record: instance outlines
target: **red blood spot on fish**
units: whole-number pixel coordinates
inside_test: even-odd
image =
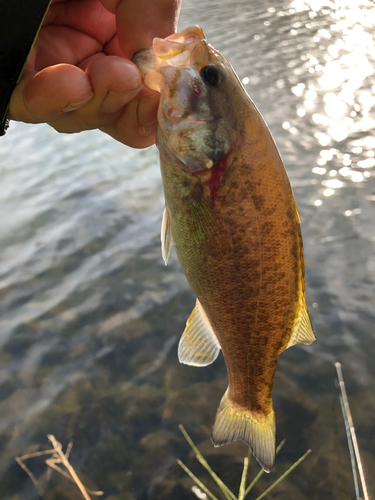
[[[195,94],[199,97],[202,95],[202,91],[200,87],[196,84],[193,85],[193,90]]]
[[[212,208],[215,208],[215,205],[220,183],[221,178],[227,168],[227,156],[225,155],[221,161],[211,167],[210,172],[211,175],[209,181],[209,186],[211,198],[211,204]]]

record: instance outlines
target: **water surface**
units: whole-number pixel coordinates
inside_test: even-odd
[[[192,483],[175,462],[178,456],[201,478],[207,478],[176,426],[181,422],[200,446],[215,469],[233,490],[237,490],[245,447],[241,442],[214,450],[209,438],[215,411],[228,382],[222,356],[211,366],[199,369],[178,364],[177,343],[195,301],[174,253],[167,268],[161,258],[159,234],[164,201],[156,148],[135,152],[97,131],[63,136],[45,125],[31,126],[14,123],[0,145],[1,210],[0,269],[0,492],[1,500],[33,500],[39,497],[30,479],[14,460],[17,455],[49,448],[46,434],[53,434],[65,445],[74,440],[71,462],[87,486],[104,491],[107,500],[193,499]],[[289,500],[353,499],[354,491],[344,427],[334,382],[334,360],[341,360],[370,492],[375,493],[373,471],[375,467],[375,362],[374,319],[375,275],[375,131],[374,109],[375,13],[373,1],[315,0],[237,2],[184,0],[179,28],[199,23],[210,42],[229,59],[269,125],[283,157],[299,208],[305,245],[307,298],[317,340],[311,347],[295,346],[280,356],[274,391],[278,441],[288,439],[271,475],[264,476],[255,490],[253,498],[310,447],[314,453],[268,497]],[[76,487],[55,473],[47,484],[43,460],[35,459],[28,464],[40,479],[44,499],[59,500],[82,498]],[[252,475],[259,470],[254,461]]]

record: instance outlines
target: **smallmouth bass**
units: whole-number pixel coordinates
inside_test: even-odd
[[[160,152],[160,162],[166,202],[162,225],[162,253],[166,264],[173,244],[184,272],[197,297],[196,305],[188,321],[179,344],[178,351],[180,362],[196,366],[205,366],[213,362],[222,350],[227,368],[229,383],[218,409],[212,432],[212,441],[217,447],[240,439],[246,443],[265,471],[269,472],[275,460],[275,416],[272,403],[272,390],[277,361],[282,351],[298,342],[308,344],[315,340],[306,305],[304,277],[304,258],[299,216],[289,181],[278,151],[266,124],[227,60],[207,42],[201,28],[194,26],[163,39],[154,39],[152,48],[139,51],[133,59],[139,68],[147,86],[161,93],[158,115],[157,146]]]

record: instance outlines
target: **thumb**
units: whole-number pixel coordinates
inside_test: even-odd
[[[90,81],[87,75],[80,68],[67,64],[57,64],[59,65],[49,66],[38,72],[32,71],[26,68],[21,80],[15,89],[12,95],[9,107],[9,118],[14,120],[21,121],[28,123],[36,123],[49,122],[60,118],[63,113],[78,109],[89,101],[94,95]]]

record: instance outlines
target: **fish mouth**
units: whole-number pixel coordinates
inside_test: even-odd
[[[192,26],[180,32],[173,34],[164,39],[158,38],[153,38],[153,47],[149,49],[142,49],[132,56],[132,62],[137,66],[141,73],[143,80],[148,87],[154,90],[161,92],[162,86],[160,76],[157,75],[161,68],[166,68],[190,64],[190,58],[193,51],[199,44],[206,41],[203,31],[197,26]]]
[[[194,124],[204,124],[208,122],[208,120],[205,120],[190,116],[184,117],[182,111],[173,110],[171,113],[164,113],[165,118],[174,122],[177,122],[181,120],[190,122]]]
[[[175,123],[179,121],[186,121],[190,122],[194,124],[206,124],[209,120],[202,119],[197,117],[193,115],[187,115],[184,109],[174,104],[173,107],[162,106],[161,111],[164,118]]]
[[[153,41],[153,47],[154,53],[160,60],[168,62],[170,64],[174,64],[175,60],[178,59],[181,65],[181,58],[188,59],[192,51],[197,45],[203,41],[206,41],[205,35],[199,26],[194,25],[189,27],[182,31],[171,35],[164,39],[156,38]]]

